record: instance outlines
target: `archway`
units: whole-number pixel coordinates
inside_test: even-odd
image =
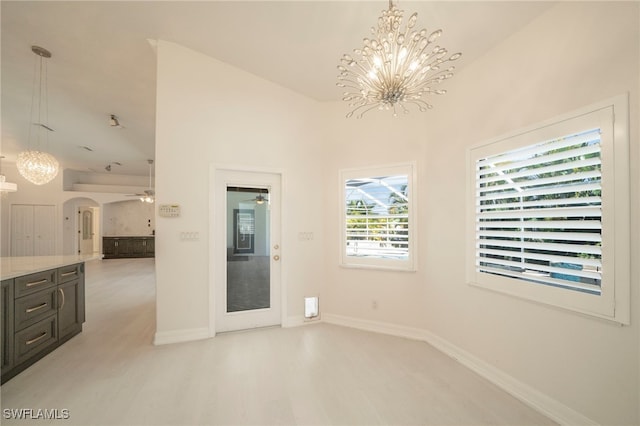
[[[65,201],[63,205],[63,254],[75,254],[90,255],[100,252],[101,222],[100,217],[100,204],[91,198],[83,197],[77,197]]]

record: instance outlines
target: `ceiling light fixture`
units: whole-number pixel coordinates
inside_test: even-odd
[[[417,19],[417,12],[411,15],[405,27],[401,28],[403,13],[389,0],[389,9],[382,11],[382,15],[378,18],[377,27],[370,28],[374,38],[363,38],[363,49],[353,49],[357,60],[345,53],[338,64],[339,73],[337,86],[348,89],[343,94],[343,100],[348,102],[354,109],[347,114],[347,119],[357,112],[357,118],[361,118],[367,112],[375,108],[382,110],[392,110],[395,117],[398,112],[398,107],[405,113],[409,112],[407,105],[412,104],[418,107],[420,111],[430,110],[433,106],[421,98],[426,95],[437,94],[446,94],[445,90],[432,88],[453,76],[454,66],[443,68],[443,63],[456,60],[461,57],[461,53],[456,53],[449,56],[447,49],[434,44],[443,32],[439,29],[429,34],[426,29],[414,30]]]
[[[41,137],[44,131],[44,138],[48,146],[49,133],[54,131],[48,124],[48,103],[46,69],[44,58],[51,58],[51,53],[47,50],[38,46],[32,46],[30,50],[40,58],[36,62],[36,69],[39,63],[39,75],[38,86],[36,86],[35,70],[32,95],[31,110],[29,120],[29,126],[28,139],[29,149],[18,154],[16,163],[19,173],[27,180],[37,185],[47,184],[57,176],[59,168],[59,162],[50,154],[41,150]],[[31,137],[33,126],[36,126],[35,134],[35,139],[37,140],[36,149],[32,149]],[[38,94],[37,111],[37,115],[34,115],[34,107],[36,96],[36,89]],[[37,121],[33,120],[37,117]]]
[[[115,161],[117,162],[112,162],[105,166],[105,170],[108,172],[111,172],[112,170],[112,165],[122,166],[122,163]]]
[[[13,192],[17,191],[17,184],[15,183],[6,182],[6,178],[4,174],[2,173],[1,160],[5,158],[5,156],[0,156],[0,196],[4,197],[9,192]]]

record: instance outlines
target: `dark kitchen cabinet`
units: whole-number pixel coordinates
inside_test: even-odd
[[[58,337],[61,343],[67,340],[82,331],[82,325],[85,321],[84,269],[81,264],[78,264],[58,269],[58,283],[57,287],[58,305]]]
[[[0,301],[1,305],[0,318],[0,335],[1,339],[0,356],[0,375],[4,376],[6,372],[10,370],[13,366],[14,334],[14,329],[13,325],[14,321],[14,297],[13,293],[14,289],[14,279],[4,280],[1,283]]]
[[[1,301],[2,308],[0,317],[2,384],[21,372],[71,338],[82,331],[82,327],[85,320],[84,271],[84,263],[78,263],[40,272],[25,275],[2,281]]]
[[[153,236],[148,236],[146,237],[103,237],[103,254],[105,259],[116,258],[134,258],[155,257],[155,240]]]

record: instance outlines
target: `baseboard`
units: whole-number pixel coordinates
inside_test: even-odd
[[[321,318],[317,317],[309,320],[302,315],[298,316],[291,316],[286,318],[282,323],[282,328],[288,328],[308,325],[316,323],[322,322]]]
[[[434,347],[501,388],[511,395],[560,424],[565,425],[596,426],[597,423],[558,401],[520,381],[442,338],[425,330],[392,324],[368,320],[364,320],[345,316],[325,313],[323,317],[323,322],[384,334],[424,341]]]
[[[177,330],[161,332],[155,332],[153,345],[161,345],[206,339],[210,337],[209,328],[197,328],[193,329]]]

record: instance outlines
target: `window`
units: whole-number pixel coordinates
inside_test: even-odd
[[[629,316],[629,223],[628,190],[629,186],[626,98],[621,98],[511,136],[497,140],[470,150],[470,225],[473,229],[469,256],[470,283],[518,296],[626,323]]]
[[[415,207],[413,202],[414,186],[414,169],[413,164],[341,171],[342,199],[342,260],[342,266],[370,267],[403,270],[414,270],[414,231],[415,225],[413,219]]]

